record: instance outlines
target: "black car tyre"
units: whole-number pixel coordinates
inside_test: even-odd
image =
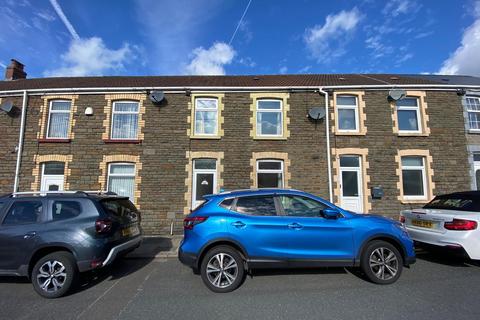
[[[398,280],[401,274],[403,267],[403,260],[401,255],[395,246],[387,242],[378,240],[369,243],[363,252],[361,258],[361,269],[369,280],[377,284],[391,284]]]
[[[231,247],[227,246],[219,246],[213,248],[207,252],[202,261],[200,271],[202,279],[206,286],[212,291],[218,293],[223,293],[230,292],[238,288],[243,282],[245,275],[244,261],[238,251]]]
[[[69,252],[59,251],[47,255],[38,260],[32,269],[31,280],[34,288],[37,293],[43,297],[48,298],[57,298],[66,294],[74,285],[78,277],[78,272],[73,255]]]

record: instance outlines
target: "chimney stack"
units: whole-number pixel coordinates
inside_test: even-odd
[[[5,76],[5,80],[9,80],[7,81],[21,79],[26,79],[27,74],[24,70],[24,65],[18,61],[14,59],[11,59],[11,63],[10,64],[6,69]]]

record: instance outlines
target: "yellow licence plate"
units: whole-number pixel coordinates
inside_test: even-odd
[[[122,232],[122,236],[130,236],[138,234],[139,230],[138,232],[138,227],[134,226],[136,227],[131,227],[123,229]]]
[[[412,225],[415,226],[425,228],[433,228],[434,225],[432,221],[420,220],[412,220]]]

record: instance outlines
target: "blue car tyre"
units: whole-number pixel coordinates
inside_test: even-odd
[[[218,293],[223,293],[230,292],[238,288],[244,280],[245,276],[245,271],[244,262],[238,251],[229,246],[218,246],[209,250],[202,260],[200,271],[202,279],[206,286],[212,291]]]
[[[58,251],[47,255],[38,260],[32,270],[31,277],[32,283],[35,291],[43,297],[48,298],[57,298],[66,294],[76,283],[78,273],[74,258],[71,253],[63,251]]]
[[[403,266],[403,260],[401,255],[397,248],[388,242],[378,240],[370,242],[363,252],[361,259],[361,269],[370,281],[379,284],[390,284],[395,282],[400,277]]]

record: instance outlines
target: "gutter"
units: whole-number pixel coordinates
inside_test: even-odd
[[[314,91],[318,90],[318,86],[253,86],[251,87],[90,87],[80,88],[76,87],[68,88],[54,88],[32,89],[28,89],[29,94],[40,94],[60,92],[78,92],[87,91],[94,92],[98,91],[103,92],[122,91],[120,92],[131,91],[143,91],[152,90],[175,91],[203,91],[207,92],[216,91],[253,91],[288,90],[310,90]],[[453,90],[462,88],[465,89],[480,89],[480,85],[454,85],[432,84],[391,84],[385,85],[347,85],[325,86],[321,87],[324,89],[380,89],[405,88],[443,89],[444,90],[449,89]],[[24,90],[0,90],[0,94],[4,95],[13,94],[23,94]]]
[[[21,158],[23,150],[24,135],[25,127],[26,114],[28,95],[27,90],[24,90],[23,93],[22,111],[21,116],[21,121],[17,151],[16,167],[15,171],[14,186],[13,191],[14,193],[18,191],[19,182],[19,178],[21,162]]]
[[[326,113],[325,114],[326,119],[325,123],[326,127],[326,131],[327,151],[327,164],[328,178],[329,200],[332,204],[333,202],[333,196],[332,175],[331,153],[330,144],[330,136],[329,115],[329,95],[327,91],[324,91],[322,87],[318,88],[319,93],[320,93],[325,95],[325,107]]]

